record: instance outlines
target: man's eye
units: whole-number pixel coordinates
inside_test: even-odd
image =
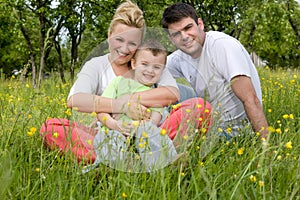
[[[175,37],[179,36],[180,33],[178,32],[174,32],[176,33],[173,33],[172,32],[171,37]]]

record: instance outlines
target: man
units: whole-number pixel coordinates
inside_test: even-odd
[[[227,138],[238,135],[241,127],[246,123],[250,122],[254,131],[260,133],[264,139],[267,135],[267,130],[268,124],[262,108],[262,97],[259,78],[256,69],[249,56],[245,48],[234,38],[220,32],[213,31],[205,32],[202,20],[198,18],[195,10],[192,6],[182,3],[177,3],[168,7],[164,12],[162,20],[162,25],[166,30],[172,43],[179,49],[168,56],[167,67],[172,74],[174,78],[185,77],[197,94],[210,102],[213,106],[216,112],[220,114],[220,126]]]

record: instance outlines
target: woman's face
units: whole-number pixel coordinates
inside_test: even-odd
[[[143,33],[141,29],[135,27],[131,27],[123,24],[117,24],[109,35],[108,37],[109,49],[111,55],[110,60],[117,65],[120,65],[128,63],[131,59],[135,53],[142,40]]]

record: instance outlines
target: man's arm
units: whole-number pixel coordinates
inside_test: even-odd
[[[131,95],[130,101],[134,102],[139,103],[147,107],[162,107],[167,106],[174,103],[180,99],[179,91],[177,88],[170,86],[163,86],[157,88],[141,92],[138,92]]]
[[[257,96],[254,88],[250,78],[246,76],[237,76],[232,79],[232,84],[231,86],[235,94],[242,102],[244,106],[247,115],[252,125],[253,130],[256,132],[260,132],[262,138],[266,138],[268,133],[268,124],[261,104]]]

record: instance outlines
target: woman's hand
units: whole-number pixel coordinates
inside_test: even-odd
[[[151,117],[151,113],[147,112],[148,110],[148,108],[144,106],[137,101],[134,101],[130,100],[131,95],[125,95],[117,99],[119,103],[119,105],[122,105],[122,107],[119,111],[125,114],[129,117],[134,120],[139,120],[148,119]]]

